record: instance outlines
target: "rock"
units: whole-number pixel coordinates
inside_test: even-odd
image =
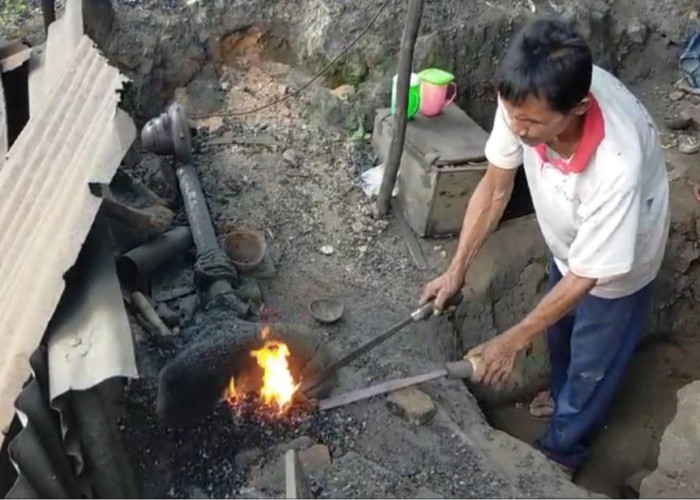
[[[223,118],[220,116],[213,116],[199,120],[195,120],[196,128],[199,130],[203,129],[207,129],[210,133],[214,133],[223,127]]]
[[[640,494],[640,490],[642,481],[652,472],[647,469],[642,469],[637,472],[628,478],[627,478],[623,487],[623,498],[639,498]]]
[[[338,98],[342,100],[346,100],[355,93],[356,90],[354,86],[349,84],[344,84],[332,90],[332,94]]]
[[[285,161],[292,166],[297,167],[299,164],[298,157],[296,153],[293,149],[287,149],[282,155]]]
[[[283,455],[289,450],[293,449],[299,451],[307,449],[314,445],[315,443],[313,439],[307,436],[300,436],[292,441],[285,443],[279,445],[275,447],[275,454],[279,455]]]
[[[672,102],[676,102],[682,100],[685,94],[681,91],[674,91],[669,94],[669,98]]]
[[[300,461],[306,474],[311,475],[317,475],[331,465],[331,456],[327,446],[321,444],[317,444],[298,452],[299,461]]]
[[[689,155],[694,154],[700,152],[700,142],[695,138],[687,137],[679,141],[679,147],[678,145],[679,152]]]
[[[684,130],[688,129],[692,125],[693,121],[692,118],[683,114],[668,117],[664,120],[664,124],[668,129],[673,131]]]
[[[260,458],[262,454],[262,450],[258,448],[253,448],[239,453],[235,457],[235,461],[236,465],[240,468],[247,469],[252,465]]]
[[[332,246],[328,245],[323,245],[320,250],[322,254],[329,256],[333,254],[334,253],[334,249]]]
[[[628,23],[626,30],[628,37],[631,42],[642,46],[645,42],[648,34],[648,27],[635,17]]]
[[[438,63],[442,56],[440,36],[435,33],[419,36],[416,40],[414,51],[413,67],[422,69],[430,67]]]
[[[676,415],[664,432],[661,441],[657,468],[650,475],[643,479],[640,490],[640,498],[695,498],[700,497],[700,444],[700,381],[696,381],[680,389],[677,394],[678,402]]]
[[[391,411],[400,416],[407,419],[411,423],[419,425],[425,424],[433,418],[436,412],[436,408],[431,398],[425,393],[413,387],[411,387],[391,393],[387,398],[387,405]]]
[[[285,489],[285,458],[283,453],[267,465],[253,472],[253,478],[250,483],[253,487],[268,491],[282,493]],[[298,457],[304,471],[307,476],[317,476],[323,473],[331,464],[331,460],[330,453],[326,445],[316,444],[308,448],[298,452]]]
[[[414,498],[419,499],[442,499],[442,496],[435,493],[424,486],[420,486]]]

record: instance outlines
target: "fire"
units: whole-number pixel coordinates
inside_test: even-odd
[[[255,398],[266,406],[275,409],[278,414],[285,413],[290,407],[296,392],[300,385],[296,383],[289,368],[288,359],[290,352],[289,348],[284,342],[266,339],[270,333],[266,327],[262,333],[262,338],[267,340],[261,349],[250,351],[250,356],[256,359],[258,365],[262,370],[262,385],[259,389],[259,393],[255,394],[255,390],[251,391],[245,389],[251,387],[249,381],[243,375],[238,382],[232,377],[227,388],[225,396],[231,406],[238,411],[244,406],[248,405],[254,401],[251,397]]]
[[[276,405],[280,411],[283,411],[292,400],[294,395],[300,384],[295,384],[289,368],[287,359],[290,354],[288,346],[282,342],[268,340],[260,350],[252,351],[251,356],[255,357],[259,366],[263,369],[263,385],[261,389],[261,395],[266,404],[271,405]]]

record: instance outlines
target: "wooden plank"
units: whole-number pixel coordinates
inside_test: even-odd
[[[309,499],[313,498],[310,491],[303,467],[299,460],[296,450],[287,450],[285,457],[285,467],[286,499]]]

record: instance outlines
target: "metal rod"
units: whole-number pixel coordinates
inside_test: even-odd
[[[398,68],[397,95],[397,102],[392,131],[392,139],[377,202],[377,215],[384,218],[389,212],[391,198],[397,177],[404,146],[409,95],[409,89],[414,49],[420,25],[423,7],[423,0],[410,0],[400,48]]]
[[[319,411],[324,411],[342,406],[390,392],[409,387],[442,377],[446,376],[448,373],[446,369],[441,369],[424,374],[401,379],[386,381],[373,386],[343,394],[339,396],[320,401],[319,406]]]

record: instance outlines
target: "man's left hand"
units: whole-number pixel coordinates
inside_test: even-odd
[[[475,347],[466,354],[465,358],[473,358],[476,362],[476,368],[473,379],[487,386],[494,386],[499,389],[503,386],[511,374],[513,370],[516,357],[521,350],[516,341],[516,329],[511,329]]]

